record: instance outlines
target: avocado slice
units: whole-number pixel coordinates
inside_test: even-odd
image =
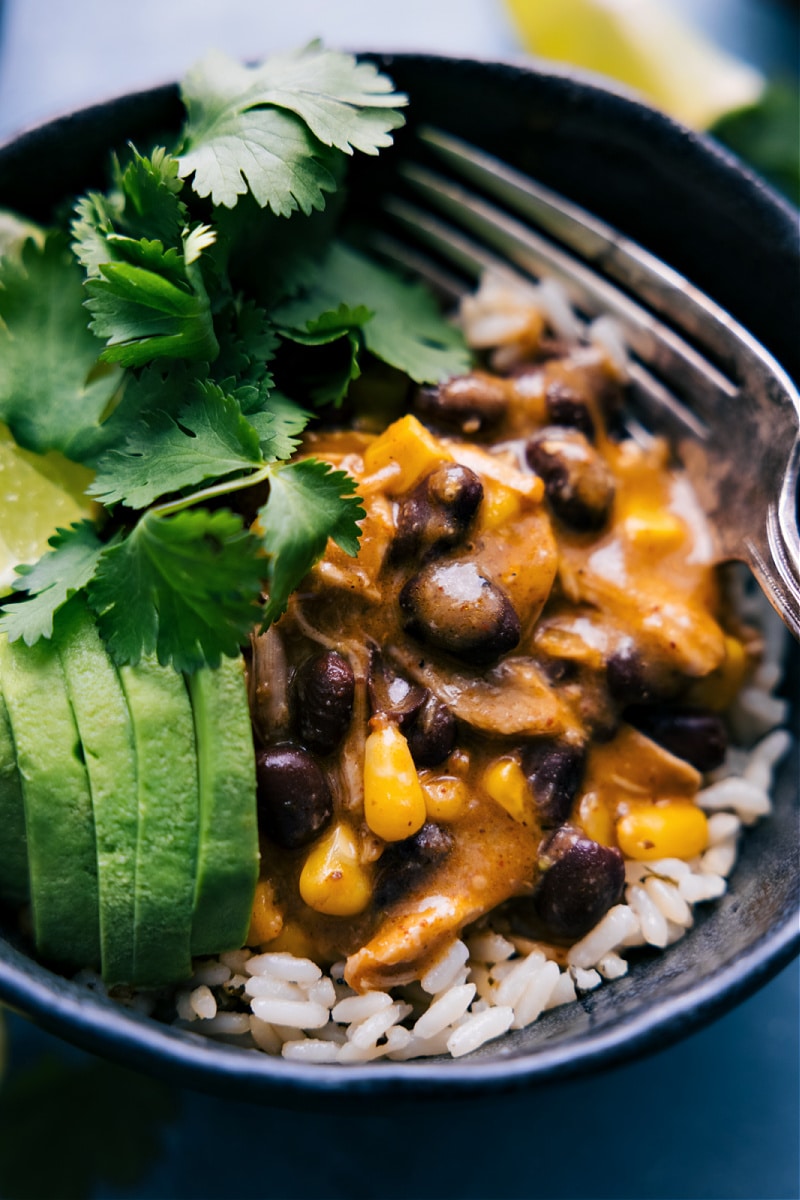
[[[97,859],[90,788],[77,727],[67,695],[65,680],[54,641],[40,641],[32,647],[0,637],[0,674],[14,743],[24,802],[34,934],[39,953],[49,958],[85,967],[100,965]]]
[[[151,656],[142,659],[139,664],[120,667],[120,678],[132,719],[137,762],[138,824],[135,876],[133,983],[152,987],[191,975],[190,945],[198,843],[198,771],[192,710],[184,677]]]
[[[244,662],[240,655],[238,659],[223,658],[218,669],[202,668],[188,679],[198,752],[200,819],[197,874],[194,901],[191,947],[193,954],[213,954],[243,946],[250,924],[259,860],[256,795],[255,755],[246,687]]]
[[[29,880],[23,794],[17,765],[15,748],[5,701],[0,686],[0,898],[13,904],[23,904],[29,899]]]
[[[102,973],[107,985],[131,981],[134,974],[134,931],[135,875],[138,822],[137,766],[131,717],[117,670],[102,643],[90,610],[77,597],[63,610],[57,645],[68,694],[82,744],[89,779],[96,836]]]

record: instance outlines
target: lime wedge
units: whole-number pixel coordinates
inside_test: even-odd
[[[44,241],[45,234],[41,227],[14,213],[7,210],[0,209],[0,254],[18,259],[21,250],[26,240],[30,237],[41,246]]]
[[[713,45],[659,0],[506,0],[526,49],[539,56],[607,75],[642,93],[654,104],[691,127],[706,129],[725,113],[753,104],[763,92],[764,80],[759,72]]]
[[[57,528],[96,514],[96,506],[83,494],[92,478],[92,473],[82,466],[72,463],[57,452],[39,455],[21,449],[14,441],[6,426],[0,423],[0,595],[7,593],[16,577],[14,568],[19,564],[35,562],[48,548],[48,540]]]

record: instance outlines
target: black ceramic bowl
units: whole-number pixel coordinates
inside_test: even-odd
[[[284,1104],[336,1094],[459,1094],[512,1087],[583,1073],[661,1046],[699,1027],[756,989],[788,962],[798,945],[798,762],[795,754],[782,765],[777,782],[774,815],[746,835],[728,893],[719,903],[701,908],[691,934],[666,953],[638,959],[627,976],[573,1004],[550,1011],[530,1028],[509,1034],[460,1061],[383,1062],[351,1067],[305,1066],[224,1045],[138,1017],[43,968],[27,955],[8,915],[0,945],[0,998],[29,1014],[43,1026],[91,1050],[207,1090]],[[402,54],[378,60],[411,98],[411,126],[427,121],[477,144],[586,206],[674,266],[729,311],[772,351],[796,380],[800,376],[798,215],[720,148],[631,99],[565,72]],[[176,87],[168,86],[80,111],[29,132],[0,148],[0,203],[46,221],[63,198],[104,182],[108,148],[131,139],[141,144],[161,130],[178,127],[182,114]],[[372,199],[390,182],[394,151],[358,165],[351,194]],[[800,702],[796,648],[790,668],[793,729],[797,730]]]

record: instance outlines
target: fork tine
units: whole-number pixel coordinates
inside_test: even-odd
[[[457,178],[469,180],[515,213],[532,222],[618,283],[681,331],[708,354],[725,373],[745,390],[772,395],[773,402],[791,407],[795,427],[800,419],[800,397],[785,372],[768,352],[723,309],[678,272],[586,210],[492,156],[440,130],[426,126],[417,131],[420,142],[451,168]]]
[[[451,285],[445,293],[448,299],[455,300],[472,288],[483,273],[488,271],[521,281],[523,276],[509,268],[507,263],[448,225],[404,200],[390,196],[384,202],[385,209],[404,229],[458,269],[468,281],[456,291],[455,281],[448,275]],[[680,401],[640,363],[631,362],[628,370],[633,389],[632,401],[647,424],[652,423],[653,415],[658,414],[658,423],[670,436],[677,437],[686,434],[703,441],[708,435],[707,428],[700,418]],[[408,246],[407,242],[389,238],[384,234],[372,234],[373,247],[407,270],[422,275],[441,292],[438,267],[428,258]]]
[[[549,234],[637,296],[654,311],[679,327],[718,362],[722,368],[736,377],[741,369],[739,357],[733,350],[730,315],[696,289],[685,277],[588,211],[482,151],[433,127],[425,126],[418,131],[419,140],[462,179],[468,180],[521,216]]]
[[[421,252],[408,246],[408,244],[378,229],[366,229],[365,234],[371,247],[382,257],[393,261],[407,273],[418,276],[426,282],[445,304],[451,306],[457,304],[468,290],[469,286]]]
[[[402,165],[401,174],[424,198],[527,273],[539,278],[552,277],[562,283],[573,306],[592,317],[608,314],[616,319],[631,350],[656,374],[669,380],[672,386],[693,397],[693,405],[701,417],[738,395],[738,387],[656,317],[571,255],[512,217],[462,187],[414,165]],[[413,214],[406,208],[406,220],[414,220]]]

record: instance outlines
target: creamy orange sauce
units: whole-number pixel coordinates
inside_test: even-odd
[[[475,439],[429,422],[427,429],[408,420],[382,433],[318,430],[308,436],[303,451],[349,471],[357,482],[366,513],[359,556],[353,560],[333,544],[294,597],[277,630],[286,660],[290,713],[292,672],[314,651],[335,650],[351,664],[355,683],[352,717],[338,749],[319,760],[331,786],[335,821],[346,823],[358,848],[356,869],[370,899],[351,916],[331,915],[302,900],[298,881],[315,843],[287,851],[265,838],[262,845],[262,883],[251,939],[327,960],[348,958],[347,979],[359,989],[409,981],[462,928],[514,897],[528,897],[536,890],[543,827],[520,770],[526,747],[546,740],[583,751],[586,765],[567,820],[598,843],[616,846],[618,822],[638,806],[674,801],[693,805],[701,773],[628,725],[621,716],[630,698],[613,685],[610,662],[633,655],[657,700],[678,701],[709,680],[722,679],[738,641],[724,628],[719,583],[711,558],[709,533],[663,441],[642,444],[607,433],[608,398],[619,391],[613,370],[598,352],[581,351],[578,358],[549,361],[519,377],[493,381],[506,400],[505,417]],[[455,746],[441,762],[418,768],[432,823],[445,832],[449,850],[385,903],[376,900],[388,846],[365,821],[363,763],[365,741],[375,727],[367,680],[377,652],[406,683],[426,689],[456,718]],[[431,564],[469,564],[504,595],[519,619],[517,643],[491,661],[475,661],[469,650],[455,653],[413,630],[399,597],[411,578]],[[583,403],[595,427],[594,445],[579,453],[598,457],[613,482],[613,501],[598,529],[576,529],[555,510],[543,479],[526,458],[527,439],[552,424],[544,397],[555,381]],[[482,500],[461,537],[442,549],[398,556],[394,551],[403,505],[433,470],[446,463],[468,467],[482,482]],[[289,715],[256,730],[263,741],[297,738]]]

